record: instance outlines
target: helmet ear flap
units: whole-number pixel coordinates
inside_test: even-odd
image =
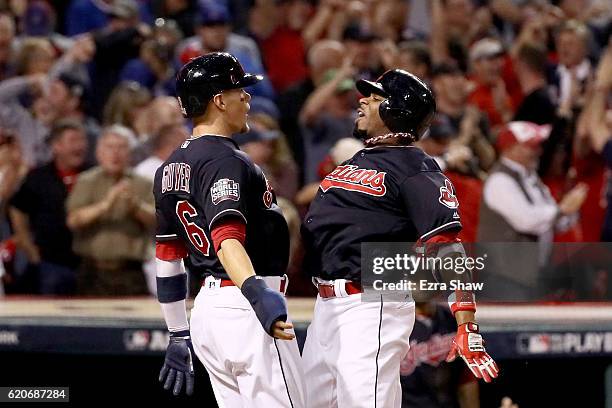
[[[190,117],[194,117],[202,115],[204,113],[205,109],[200,98],[194,95],[190,95],[189,97],[189,101],[187,106],[189,106],[189,111],[188,113]]]
[[[390,103],[390,99],[386,99],[380,103],[379,108],[379,114],[384,124],[391,130],[392,130],[390,126],[391,123],[393,119],[392,119],[390,111],[391,111]]]
[[[409,115],[404,110],[392,107],[391,98],[388,98],[382,102],[379,106],[379,113],[381,118],[383,122],[390,131],[395,132],[400,132],[404,131],[402,124],[403,124],[409,119]]]

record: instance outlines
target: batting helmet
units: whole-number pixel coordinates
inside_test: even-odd
[[[209,101],[216,95],[225,90],[236,89],[251,86],[263,79],[262,75],[256,75],[245,73],[243,68],[237,59],[231,54],[224,52],[213,52],[194,58],[183,66],[177,75],[177,94],[182,113],[186,117],[196,117],[204,114]]]
[[[379,105],[379,113],[382,120],[389,130],[396,133],[403,132],[410,133],[417,140],[430,125],[436,109],[435,100],[429,87],[420,79],[406,71],[399,69],[394,69],[384,73],[374,82],[362,79],[357,82],[357,89],[366,97],[373,93],[387,98]]]

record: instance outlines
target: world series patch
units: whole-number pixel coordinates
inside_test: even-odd
[[[239,201],[240,197],[240,193],[239,184],[233,180],[225,178],[227,179],[221,179],[215,182],[211,188],[211,197],[213,205],[217,205],[221,202],[226,200]]]

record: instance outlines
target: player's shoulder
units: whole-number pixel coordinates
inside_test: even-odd
[[[103,176],[104,172],[100,166],[96,166],[80,173],[79,174],[77,180],[78,183],[90,183],[97,182],[100,177]]]
[[[415,146],[409,146],[404,149],[404,155],[405,159],[399,162],[405,171],[406,176],[413,176],[422,173],[428,173],[432,172],[441,173],[441,169],[435,160],[421,149]]]
[[[385,146],[373,148],[372,151],[378,154],[382,160],[386,161],[385,167],[391,169],[397,175],[399,179],[403,179],[425,173],[441,173],[442,171],[436,161],[422,150],[415,146]]]
[[[232,139],[228,137],[208,135],[193,139],[189,139],[180,147],[175,152],[183,157],[185,162],[189,163],[196,167],[203,166],[213,163],[219,163],[228,165],[233,164],[247,166],[252,166],[252,162],[248,156],[243,152],[239,150],[237,143]]]

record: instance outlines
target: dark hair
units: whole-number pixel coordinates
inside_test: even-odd
[[[436,65],[431,69],[431,77],[434,79],[440,76],[445,75],[463,75],[463,73],[457,65],[456,63],[452,62],[444,62]]]
[[[430,53],[427,45],[420,41],[403,41],[398,46],[400,52],[408,52],[414,57],[415,61],[426,66],[428,73],[431,72],[432,66],[432,62]]]
[[[536,45],[530,44],[524,44],[518,49],[517,54],[517,59],[523,63],[533,72],[542,75],[546,75],[547,59],[546,50],[542,47]]]
[[[55,123],[52,128],[47,139],[47,143],[50,144],[54,142],[59,139],[66,130],[73,130],[85,132],[84,126],[79,122],[75,120],[71,119],[62,119]]]

